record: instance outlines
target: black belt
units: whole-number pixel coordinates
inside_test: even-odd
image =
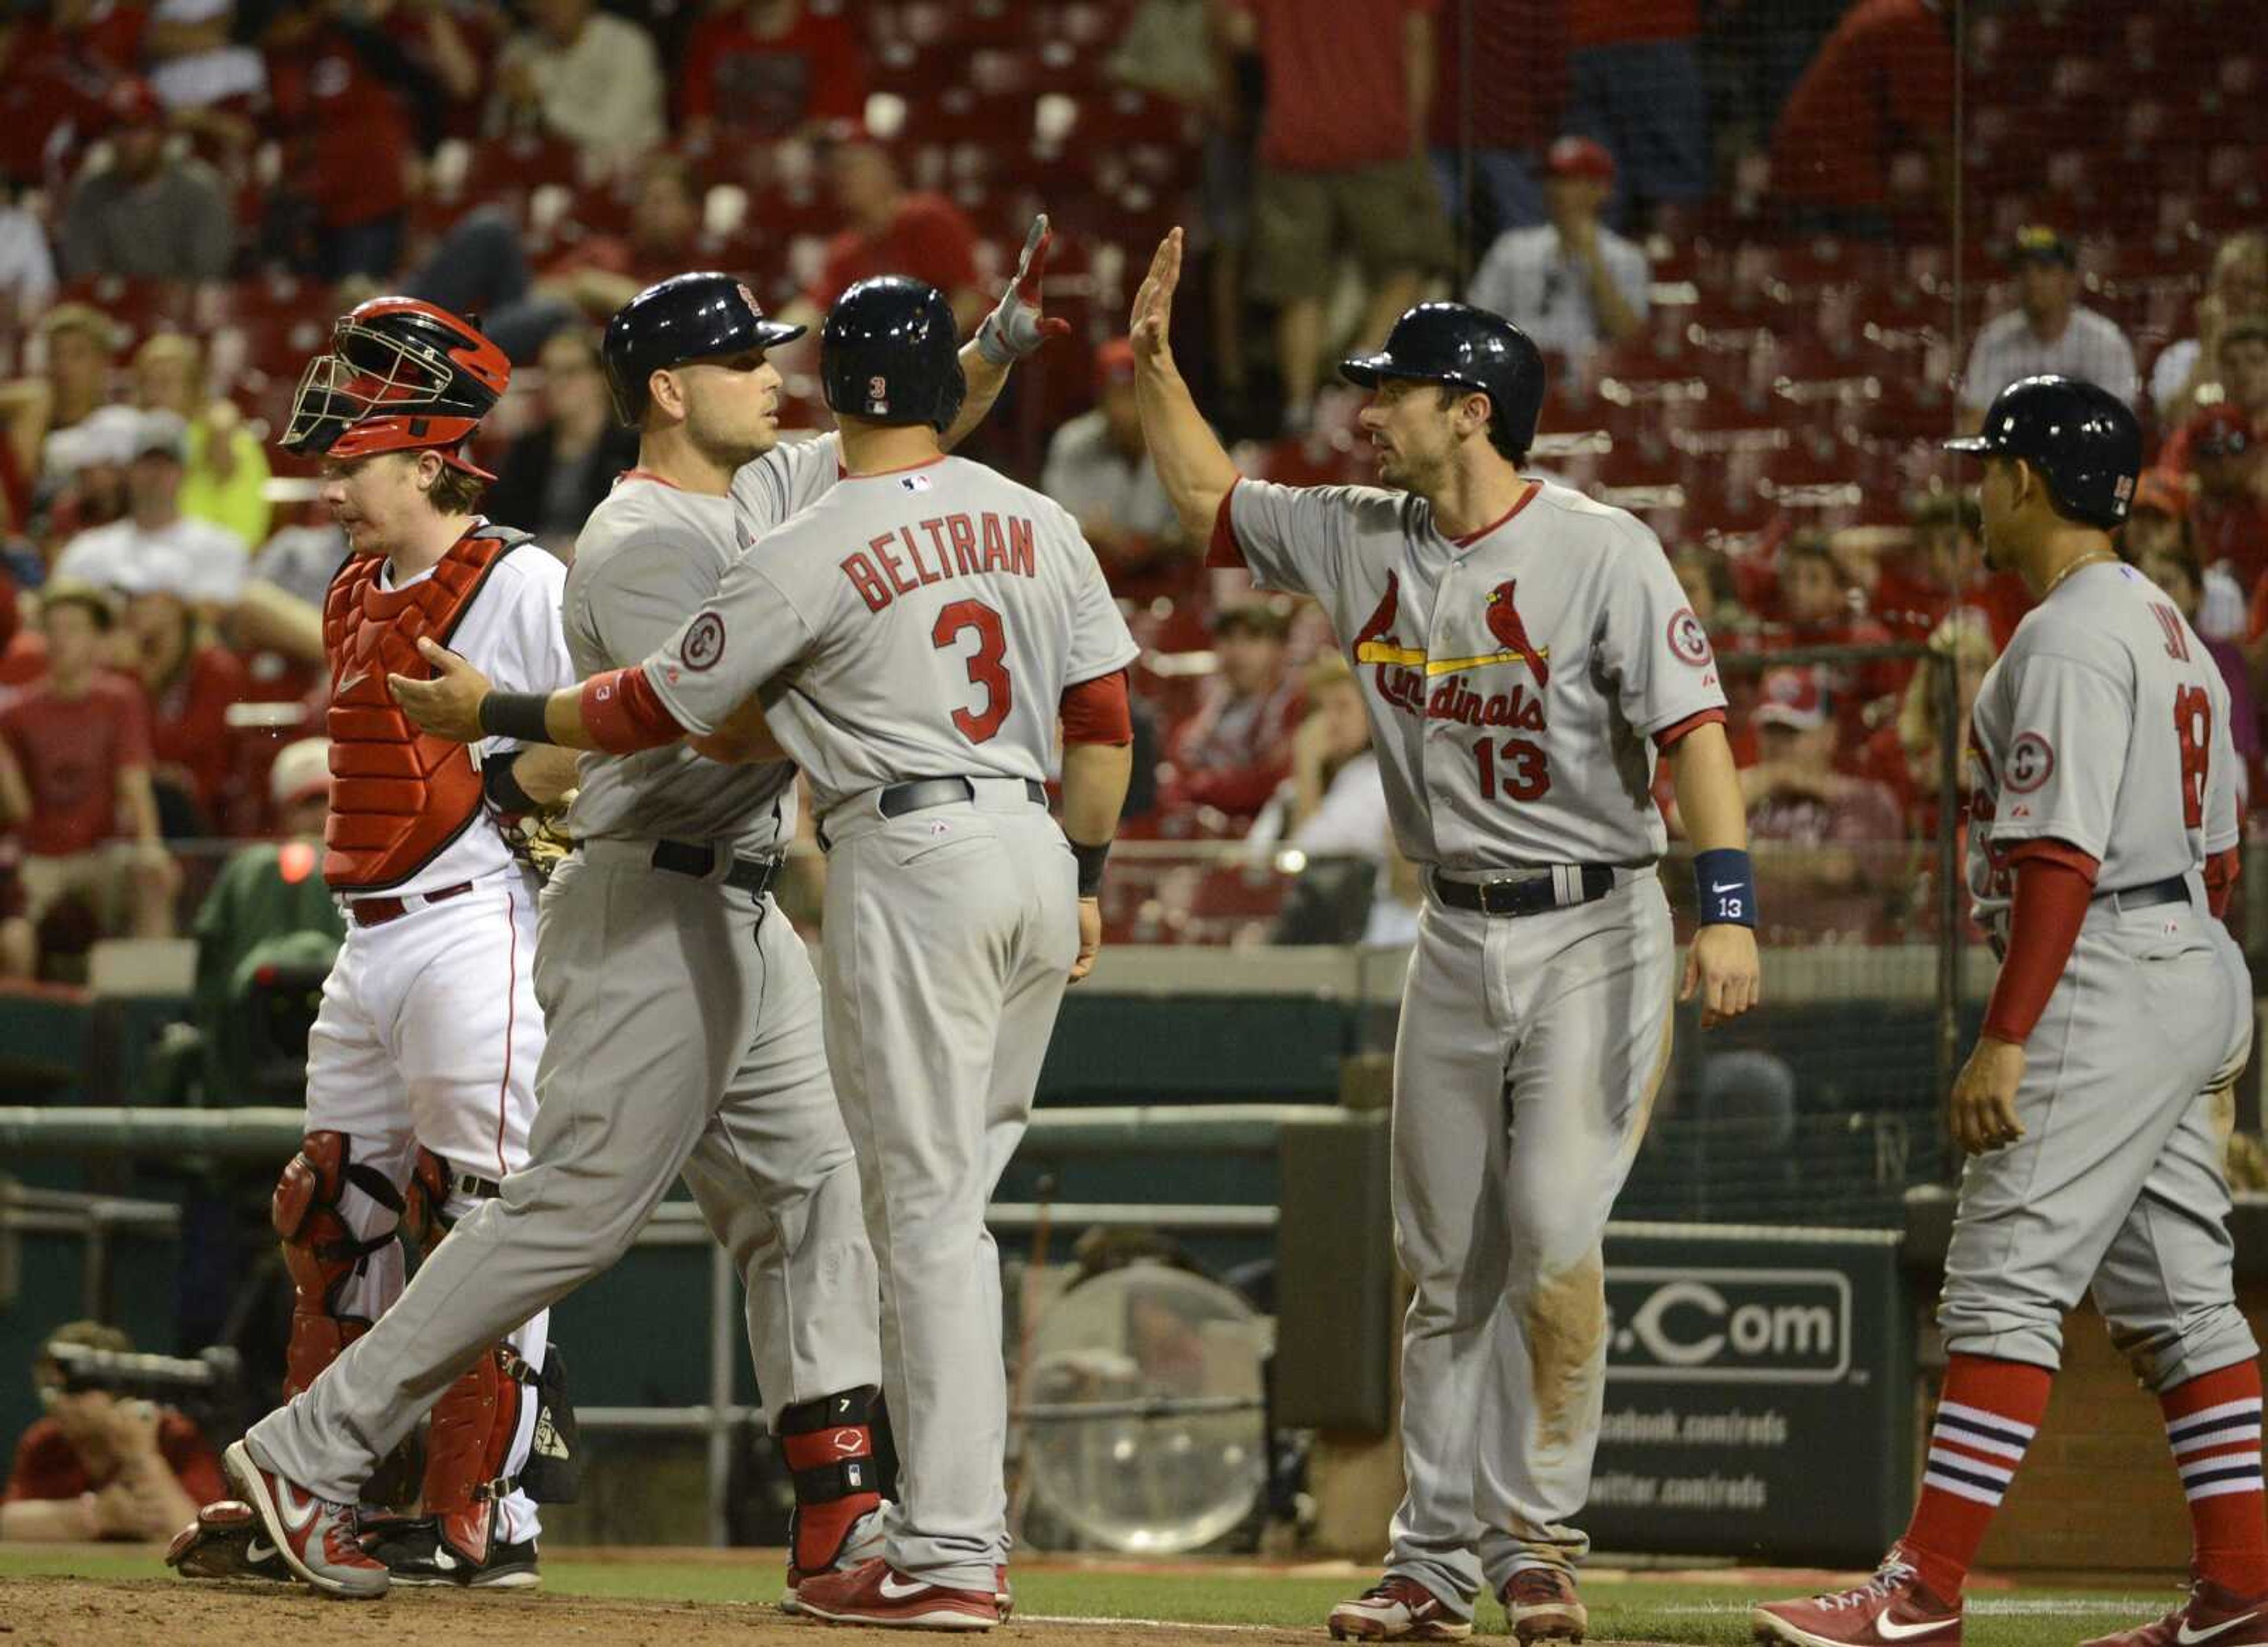
[[[2095,893],[2095,901],[2108,901],[2115,899],[2122,910],[2149,908],[2174,902],[2189,902],[2191,893],[2186,877],[2176,876],[2158,882],[2126,889]]]
[[[877,801],[877,811],[885,818],[894,818],[906,813],[945,805],[974,801],[976,793],[974,782],[967,776],[950,776],[910,781],[891,785],[882,790]],[[1047,805],[1047,792],[1045,784],[1028,779],[1024,781],[1027,797],[1035,805]]]
[[[1506,917],[1527,916],[1562,907],[1557,893],[1557,875],[1549,871],[1521,879],[1475,883],[1451,879],[1437,873],[1432,878],[1434,893],[1444,905],[1456,909]],[[1604,896],[1614,888],[1614,872],[1610,865],[1587,864],[1580,866],[1580,895],[1575,903],[1587,903]]]
[[[715,870],[718,854],[711,846],[665,840],[655,842],[650,859],[654,868],[696,879],[707,879]],[[725,886],[761,897],[771,887],[782,867],[781,859],[735,858],[724,879]]]

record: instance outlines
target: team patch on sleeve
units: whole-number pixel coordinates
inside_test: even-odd
[[[1666,636],[1672,651],[1683,661],[1694,667],[1704,667],[1712,660],[1713,652],[1704,627],[1690,607],[1681,608],[1670,617]]]
[[[2044,785],[2055,769],[2056,757],[2052,746],[2044,737],[2035,732],[2025,732],[2015,739],[2008,753],[2004,788],[2015,793],[2029,793]]]
[[[681,650],[683,664],[689,671],[704,672],[713,667],[721,658],[725,643],[725,626],[722,617],[715,612],[703,612],[696,617],[687,631]]]

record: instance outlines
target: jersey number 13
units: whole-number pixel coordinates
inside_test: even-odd
[[[1499,797],[1520,803],[1537,800],[1550,791],[1550,779],[1543,746],[1525,739],[1509,739],[1499,744],[1484,738],[1473,746],[1482,798],[1492,801]]]

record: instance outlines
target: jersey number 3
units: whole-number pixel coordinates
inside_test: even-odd
[[[1485,738],[1473,746],[1482,798],[1493,801],[1500,795],[1512,801],[1528,802],[1542,798],[1551,787],[1543,747],[1523,739],[1506,739],[1500,746]]]
[[[946,606],[939,614],[932,629],[932,645],[940,651],[954,647],[963,631],[975,630],[979,643],[965,662],[969,680],[985,692],[982,713],[957,708],[950,714],[954,724],[970,743],[983,743],[994,737],[1012,710],[1012,687],[1005,666],[1005,636],[999,613],[980,600],[964,599]]]
[[[2208,694],[2202,687],[2186,685],[2179,687],[2175,697],[2174,716],[2180,753],[2184,826],[2192,829],[2203,827],[2213,719],[2212,702]]]

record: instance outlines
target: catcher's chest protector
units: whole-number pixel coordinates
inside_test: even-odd
[[[496,562],[525,535],[486,526],[459,540],[428,577],[401,589],[381,588],[382,555],[354,556],[338,574],[327,596],[323,623],[334,695],[327,717],[332,782],[323,874],[332,889],[346,892],[379,892],[406,881],[457,837],[482,812],[482,784],[466,746],[419,732],[395,702],[386,683],[389,673],[423,679],[432,673],[415,644],[423,636],[446,646]]]

